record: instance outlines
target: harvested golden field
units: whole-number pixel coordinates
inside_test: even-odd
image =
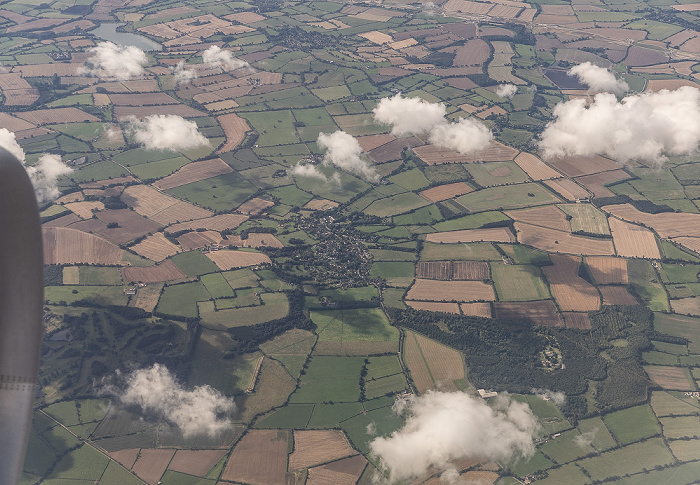
[[[462,314],[472,316],[477,316],[487,318],[492,318],[492,312],[490,303],[482,302],[475,302],[473,303],[461,303],[460,307]]]
[[[144,311],[153,312],[159,300],[162,289],[164,285],[163,283],[153,283],[148,285],[145,287],[139,288],[136,295],[130,299],[129,306],[143,309]]]
[[[129,175],[129,176],[115,178],[111,179],[107,179],[84,183],[79,184],[81,188],[86,189],[100,189],[128,183],[137,182],[137,181],[133,176]]]
[[[586,262],[596,282],[601,285],[610,284],[628,284],[627,262],[624,258],[606,257],[587,257]]]
[[[42,226],[46,228],[51,227],[65,227],[82,220],[78,216],[72,213],[68,214],[44,223]]]
[[[570,232],[570,224],[564,213],[554,205],[542,206],[518,210],[504,211],[506,215],[516,221],[566,232]]]
[[[222,270],[229,270],[234,268],[238,268],[263,264],[270,264],[271,262],[270,258],[266,255],[261,253],[247,251],[225,250],[207,252],[206,256],[210,259]]]
[[[234,229],[247,220],[248,220],[248,216],[239,214],[221,214],[214,216],[172,225],[168,227],[167,232],[172,234],[181,231],[203,229],[217,231],[222,231],[226,229]]]
[[[673,239],[673,243],[674,242],[683,246],[697,253],[700,253],[700,238],[694,237],[678,237]]]
[[[202,477],[218,463],[226,454],[226,450],[177,450],[173,459],[167,469],[198,477]]]
[[[575,156],[555,157],[547,160],[547,163],[559,171],[570,177],[576,177],[594,174],[600,172],[616,170],[621,168],[618,163],[598,155],[590,156]]]
[[[491,161],[507,161],[512,160],[518,155],[519,151],[513,148],[496,141],[491,141],[489,146],[485,149],[476,151],[468,154],[460,154],[455,151],[438,147],[434,145],[427,145],[420,147],[413,148],[414,153],[428,165],[451,163],[469,163]]]
[[[406,305],[416,310],[432,311],[437,312],[451,313],[456,314],[460,314],[460,307],[458,303],[446,302],[433,302],[417,301],[405,300]]]
[[[385,44],[393,41],[391,36],[387,34],[377,31],[372,31],[363,33],[357,35],[362,37],[374,43],[379,44]]]
[[[223,153],[231,151],[237,147],[243,140],[247,132],[251,130],[251,129],[246,120],[233,113],[219,116],[216,118],[223,130],[226,137],[226,141],[222,148],[217,151],[217,153]]]
[[[14,132],[31,129],[35,127],[35,125],[19,118],[10,115],[6,113],[0,113],[0,126],[5,128],[12,132]]]
[[[598,287],[603,299],[603,305],[634,305],[638,304],[637,300],[629,293],[625,287],[621,286],[600,286]]]
[[[450,280],[452,276],[452,261],[434,261],[432,262],[418,262],[416,265],[416,277],[419,278],[435,279],[440,280]]]
[[[169,281],[186,278],[186,276],[170,259],[160,264],[149,267],[123,267],[122,272],[123,278],[125,282],[133,282],[152,283]]]
[[[434,388],[434,383],[426,362],[424,358],[416,337],[417,333],[406,330],[402,351],[403,359],[411,375],[416,391],[420,394],[424,393],[428,390]]]
[[[614,249],[612,241],[598,238],[592,238],[573,235],[567,232],[560,231],[524,223],[516,222],[514,225],[519,242],[545,251],[587,255],[614,255]]]
[[[453,198],[473,191],[473,188],[463,182],[457,182],[455,183],[445,184],[422,191],[420,195],[433,202],[437,202]]]
[[[96,213],[97,219],[88,219],[75,224],[72,226],[86,231],[95,232],[101,236],[117,244],[127,243],[141,237],[158,230],[161,226],[157,223],[146,218],[129,209],[119,209],[113,210],[109,209]],[[116,227],[110,227],[112,223],[116,223]]]
[[[495,294],[492,286],[480,281],[441,281],[425,279],[417,279],[406,296],[406,299],[415,300],[438,301],[454,301],[459,302],[482,301],[491,301],[495,300]]]
[[[333,209],[339,205],[337,202],[332,201],[325,199],[313,199],[303,206],[304,209],[317,211],[323,211]]]
[[[64,205],[74,213],[83,219],[88,219],[93,217],[93,211],[102,210],[104,209],[104,204],[99,201],[83,201],[79,202],[75,202],[67,203]]]
[[[672,309],[675,313],[691,315],[700,316],[700,298],[694,297],[687,297],[670,301]]]
[[[562,178],[560,179],[554,179],[543,181],[544,184],[564,198],[570,201],[574,201],[587,198],[591,195],[588,191],[570,179]]]
[[[67,123],[74,123],[87,121],[92,122],[100,122],[98,118],[79,109],[71,107],[62,108],[44,109],[17,113],[17,116],[27,121],[36,125]]]
[[[141,449],[138,457],[132,468],[134,473],[150,485],[157,485],[160,479],[165,472],[176,450],[168,449]]]
[[[64,195],[64,196],[60,197],[53,202],[56,204],[64,204],[72,202],[77,202],[84,201],[84,193],[79,191]]]
[[[255,197],[247,201],[242,204],[236,209],[238,213],[251,214],[258,214],[262,212],[268,208],[274,206],[274,202]]]
[[[473,39],[467,41],[464,45],[458,48],[455,52],[456,55],[452,63],[454,67],[463,66],[481,65],[488,60],[490,53],[490,48],[488,43],[480,39]]]
[[[63,269],[63,285],[76,285],[80,284],[79,270],[79,266],[65,266]]]
[[[135,185],[126,188],[122,194],[122,201],[134,209],[134,211],[154,221],[164,225],[197,219],[202,219],[213,216],[212,212],[194,205],[164,194],[153,188],[143,185]]]
[[[608,221],[618,256],[631,257],[661,259],[660,251],[654,234],[648,229],[611,217]]]
[[[647,86],[646,91],[657,92],[663,89],[673,91],[678,89],[684,86],[688,86],[696,88],[700,88],[700,84],[699,86],[698,83],[688,80],[684,79],[649,79]]]
[[[253,12],[241,12],[225,16],[226,19],[242,24],[246,25],[252,23],[258,22],[266,19],[266,17]]]
[[[339,430],[308,430],[300,431],[298,430],[294,432],[294,451],[289,457],[289,470],[296,470],[313,467],[322,463],[326,463],[357,454],[357,452],[350,445],[344,433]]]
[[[285,246],[273,235],[269,233],[254,233],[250,232],[247,239],[241,239],[240,236],[228,236],[228,240],[226,242],[230,245],[241,247],[248,247],[253,248],[266,247],[281,248]]]
[[[165,238],[162,232],[158,232],[150,236],[149,236],[142,241],[130,247],[130,249],[142,256],[156,262],[161,261],[171,256],[180,252],[180,248],[175,245]]]
[[[309,469],[306,485],[325,485],[329,484],[338,485],[355,485],[360,479],[364,470],[367,465],[367,460],[361,455],[357,455],[352,457],[337,461],[321,466]]]
[[[522,320],[530,322],[536,325],[551,327],[564,327],[564,323],[558,311],[556,306],[552,300],[542,300],[538,301],[518,302],[498,302],[494,303],[495,317],[500,319],[517,321]]]
[[[188,232],[176,238],[181,247],[186,251],[213,245],[220,245],[228,242],[223,240],[221,234],[215,231],[210,231],[207,230],[201,231]]]
[[[618,204],[601,207],[603,210],[617,217],[628,221],[640,223],[654,230],[663,238],[674,238],[682,236],[695,237],[700,237],[700,214],[671,212],[656,214],[649,214],[638,210],[630,204]]]
[[[487,241],[494,242],[515,242],[515,238],[509,229],[505,227],[495,227],[497,228],[477,229],[471,229],[454,231],[430,233],[426,235],[426,241],[440,243],[461,243]]]
[[[563,312],[563,315],[566,326],[566,328],[583,329],[591,329],[591,323],[589,318],[588,313],[582,312]]]
[[[557,301],[562,311],[574,311],[585,312],[599,309],[601,304],[599,295],[596,288],[578,275],[581,258],[572,256],[553,254],[549,257],[555,265],[543,267],[542,269],[549,283],[552,294]]]
[[[668,390],[690,391],[694,391],[695,387],[691,382],[687,373],[687,369],[682,367],[663,366],[652,365],[648,366],[644,366],[644,369],[652,380],[661,387]]]
[[[113,452],[109,452],[108,455],[117,462],[121,464],[128,469],[132,467],[138,457],[140,449],[136,448],[134,449],[126,449]]]
[[[617,181],[628,179],[630,177],[628,173],[623,170],[612,170],[614,171],[603,172],[601,173],[577,177],[576,180],[590,191],[597,197],[613,197],[615,194],[605,187],[607,184],[611,184]]]
[[[368,152],[374,149],[384,145],[396,139],[397,138],[390,134],[378,134],[376,135],[371,135],[356,137],[357,140],[364,152]]]
[[[174,173],[157,181],[152,185],[161,190],[165,190],[206,179],[231,172],[232,168],[219,158],[198,162],[190,163],[182,167]]]
[[[42,228],[44,252],[44,264],[75,264],[80,263],[110,265],[121,264],[123,252],[118,246],[100,237],[74,229],[62,227],[48,228]]]
[[[287,450],[291,432],[284,430],[250,430],[235,447],[221,477],[222,480],[241,482],[257,485],[285,485],[285,479],[287,467]]]
[[[464,363],[461,354],[456,350],[414,332],[414,337],[420,348],[424,359],[429,369],[436,388],[445,391],[455,391],[458,389],[454,381],[465,379]]]

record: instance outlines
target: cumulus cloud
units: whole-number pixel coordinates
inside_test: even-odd
[[[250,65],[248,63],[242,60],[235,58],[230,51],[226,51],[215,45],[213,45],[203,52],[202,58],[204,63],[212,67],[220,67],[225,70],[233,70]]]
[[[313,178],[318,179],[326,183],[332,183],[336,185],[341,185],[340,176],[336,173],[329,177],[318,169],[316,165],[299,163],[287,171],[289,174],[295,176]]]
[[[454,150],[460,153],[468,153],[486,148],[493,137],[491,131],[481,122],[468,118],[464,118],[459,121],[452,123],[442,123],[435,126],[430,133],[429,142],[438,146]]]
[[[166,150],[175,151],[209,145],[209,140],[199,132],[196,123],[175,115],[152,115],[140,120],[133,119],[129,121],[128,131],[138,143],[142,144],[147,150]]]
[[[176,85],[185,84],[196,78],[197,74],[194,70],[190,69],[186,69],[184,60],[182,60],[173,67],[171,67]]]
[[[72,169],[65,165],[61,160],[60,155],[46,154],[41,155],[36,164],[29,166],[25,165],[26,160],[24,151],[21,146],[17,143],[14,133],[4,128],[0,128],[0,147],[4,148],[18,159],[25,167],[34,188],[37,199],[40,204],[51,201],[58,197],[60,193],[57,186],[57,179],[61,176],[72,172]]]
[[[378,437],[370,442],[371,453],[379,459],[382,467],[392,483],[424,474],[432,466],[441,471],[446,478],[454,477],[456,471],[453,462],[462,458],[473,457],[488,460],[499,460],[508,461],[519,456],[532,456],[534,449],[533,440],[540,426],[527,404],[512,401],[506,396],[499,396],[489,405],[485,401],[462,392],[445,392],[429,391],[421,396],[415,396],[395,407],[396,411],[406,416],[405,426],[386,437]]]
[[[62,162],[60,155],[50,154],[43,154],[38,160],[35,165],[26,167],[27,172],[33,184],[37,199],[40,204],[54,200],[59,196],[60,192],[57,186],[57,179],[61,176],[72,172],[73,170]]]
[[[134,46],[123,46],[115,44],[111,42],[101,42],[96,46],[87,50],[94,55],[87,59],[84,72],[90,74],[103,78],[115,78],[119,80],[126,80],[130,78],[140,76],[144,74],[143,66],[149,62],[144,51]]]
[[[143,411],[155,413],[180,428],[185,437],[202,434],[213,436],[230,427],[230,416],[235,410],[234,402],[208,386],[198,386],[191,390],[187,390],[174,378],[166,367],[156,363],[152,368],[136,370],[126,378],[127,388],[118,397],[123,404],[139,406]]]
[[[558,104],[553,111],[554,118],[543,131],[539,145],[545,157],[572,155],[604,155],[622,162],[633,160],[662,163],[667,155],[684,155],[696,151],[700,142],[700,90],[693,87],[685,86],[674,91],[662,90],[658,92],[627,96],[620,101],[611,93],[601,93],[596,95],[587,107],[587,100],[577,99]]]
[[[392,134],[398,136],[426,134],[430,132],[435,125],[445,122],[446,108],[443,103],[431,103],[419,98],[404,98],[400,93],[390,98],[382,98],[373,111],[375,120],[380,124],[392,125]]]
[[[25,154],[22,148],[16,140],[15,134],[5,128],[0,128],[0,146],[9,152],[16,157],[19,161],[24,162],[25,158]]]
[[[590,62],[585,62],[571,68],[568,72],[568,76],[576,76],[582,84],[586,84],[591,92],[609,92],[621,95],[629,90],[628,84],[623,80],[618,80],[612,72],[602,67],[595,65]]]
[[[404,98],[399,94],[390,98],[382,98],[373,111],[375,120],[382,124],[392,125],[392,134],[399,136],[428,134],[430,143],[462,153],[467,153],[486,148],[493,137],[489,129],[479,121],[465,118],[457,122],[450,122],[445,118],[446,112],[445,104],[439,103],[431,103],[419,98]]]
[[[518,87],[512,84],[500,84],[495,91],[497,95],[503,98],[509,98],[516,94]]]
[[[371,182],[375,182],[379,181],[379,175],[369,161],[362,157],[362,149],[357,140],[346,132],[342,131],[337,131],[331,134],[319,133],[317,143],[319,147],[326,150],[323,162],[325,166],[334,165],[341,169],[359,176],[364,179]]]
[[[542,399],[550,401],[556,406],[560,408],[566,404],[566,394],[560,391],[554,391],[547,389],[532,389],[531,392],[536,395]]]

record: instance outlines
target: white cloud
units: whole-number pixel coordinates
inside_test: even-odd
[[[455,468],[452,462],[467,457],[507,461],[519,456],[531,456],[534,452],[533,439],[540,426],[527,404],[512,401],[506,396],[499,396],[489,405],[485,401],[462,392],[445,392],[429,391],[421,396],[414,396],[406,403],[395,406],[397,411],[406,414],[406,424],[388,437],[376,438],[370,442],[371,453],[379,459],[381,467],[388,473],[390,482],[400,481],[424,474],[431,466],[448,473],[444,477],[449,478],[454,475]]]
[[[185,61],[183,60],[178,62],[176,66],[170,68],[173,74],[176,86],[181,84],[185,84],[196,78],[197,74],[195,70],[185,68]]]
[[[204,434],[213,436],[231,426],[229,416],[236,410],[233,401],[227,398],[217,391],[208,386],[198,386],[191,390],[187,390],[173,377],[165,366],[156,364],[149,369],[143,369],[135,371],[127,378],[127,387],[119,398],[123,404],[140,406],[144,412],[154,412],[180,428],[184,436],[188,436]]]
[[[447,108],[441,103],[431,103],[419,98],[404,98],[400,93],[393,97],[381,99],[373,111],[375,120],[382,124],[392,125],[392,134],[398,136],[427,134],[436,124],[443,123]]]
[[[133,119],[129,121],[128,131],[138,143],[142,144],[147,150],[168,150],[175,151],[209,145],[209,140],[199,132],[196,123],[175,115],[151,115],[142,120]]]
[[[248,63],[242,60],[235,58],[231,52],[222,49],[215,45],[211,45],[202,55],[203,62],[212,67],[220,67],[225,70],[233,70],[250,65]]]
[[[479,150],[485,149],[489,144],[493,137],[491,131],[482,123],[470,118],[464,118],[459,121],[454,123],[442,123],[435,126],[430,133],[429,142],[438,146],[454,150],[460,153],[468,153]]]
[[[123,46],[117,45],[111,42],[103,42],[87,50],[94,54],[86,62],[84,72],[103,78],[115,78],[119,80],[126,80],[130,78],[140,76],[144,74],[143,66],[148,63],[148,59],[144,51],[134,46]]]
[[[324,165],[334,165],[350,173],[357,175],[366,180],[371,182],[375,182],[379,181],[379,175],[369,161],[362,157],[362,149],[356,139],[344,131],[337,131],[332,134],[319,133],[317,143],[319,147],[326,150],[323,161]]]
[[[559,391],[554,391],[547,389],[532,389],[531,392],[539,397],[544,400],[549,400],[559,408],[562,408],[566,403],[566,393]]]
[[[4,148],[19,160],[25,168],[33,185],[37,199],[40,204],[54,200],[60,193],[56,183],[58,178],[73,171],[71,168],[63,164],[59,155],[49,154],[42,154],[34,166],[26,166],[25,152],[17,142],[14,133],[4,128],[0,128],[0,147]]]
[[[22,148],[16,140],[15,134],[5,128],[0,128],[0,146],[9,152],[17,158],[20,162],[24,162],[25,158],[25,154]]]
[[[586,84],[591,92],[611,92],[619,95],[623,94],[629,90],[628,84],[623,80],[616,79],[615,75],[607,69],[597,66],[588,61],[571,68],[568,72],[568,76],[576,76],[582,84]]]
[[[392,125],[392,134],[399,136],[428,134],[430,143],[462,153],[467,153],[486,148],[493,137],[488,127],[479,121],[465,118],[453,123],[445,119],[446,111],[445,105],[441,103],[431,103],[419,98],[404,98],[399,94],[393,97],[381,99],[373,111],[375,122]]]
[[[509,98],[516,94],[518,89],[516,85],[510,84],[500,84],[495,91],[497,95],[503,98]]]
[[[700,142],[700,90],[693,87],[685,86],[674,91],[662,90],[657,93],[646,93],[628,96],[619,101],[612,93],[596,94],[588,107],[585,99],[576,99],[558,104],[553,111],[554,118],[543,131],[539,145],[545,157],[572,155],[604,155],[622,162],[636,160],[661,163],[667,155],[681,155],[695,152]]]
[[[43,154],[33,166],[25,167],[33,184],[37,199],[40,204],[54,200],[59,196],[60,192],[57,186],[57,179],[61,176],[72,172],[74,170],[62,163],[60,155],[50,154]]]
[[[329,177],[319,170],[317,166],[310,164],[299,163],[287,171],[288,173],[293,176],[313,178],[318,179],[326,183],[331,183],[337,186],[341,185],[340,177],[338,173],[333,173],[333,175]]]

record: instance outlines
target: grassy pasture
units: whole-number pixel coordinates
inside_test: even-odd
[[[654,269],[649,261],[641,260],[628,260],[628,274],[629,282],[647,305],[653,311],[657,311],[670,310],[666,293],[662,285],[658,283],[658,277]]]
[[[337,403],[331,404],[327,403],[315,404],[313,410],[311,417],[308,423],[308,428],[327,428],[336,427],[340,423],[363,412],[365,410],[360,402],[351,402],[349,403]]]
[[[417,258],[415,252],[411,251],[400,251],[388,249],[369,249],[374,261],[413,261]]]
[[[72,303],[81,300],[85,300],[98,305],[126,305],[128,299],[121,286],[79,286],[66,285],[62,286],[49,286],[45,288],[44,299],[51,304],[55,304],[63,301],[70,305]]]
[[[398,341],[398,330],[390,325],[386,317],[380,309],[374,308],[358,308],[360,309],[344,310],[312,311],[310,314],[311,318],[317,326],[317,332],[319,336],[319,342],[338,342],[342,348],[352,342],[391,342]]]
[[[457,198],[456,201],[471,211],[476,212],[498,209],[513,209],[547,204],[559,202],[557,197],[537,184],[533,183],[526,183],[517,185],[489,188],[470,193]]]
[[[285,293],[261,293],[260,296],[263,305],[238,308],[224,309],[216,311],[213,304],[209,302],[200,303],[199,308],[200,316],[202,319],[202,325],[209,328],[220,330],[257,324],[276,319],[282,318],[288,314],[289,310],[289,303]]]
[[[652,391],[650,403],[656,416],[660,417],[669,416],[692,415],[700,415],[700,402],[684,395],[680,392],[676,392]]]
[[[490,187],[511,184],[520,184],[529,180],[528,176],[514,161],[507,161],[503,162],[489,162],[481,164],[470,164],[466,169],[473,177],[475,182],[484,187]]]
[[[362,453],[369,453],[369,442],[376,436],[386,436],[401,427],[404,422],[402,418],[396,415],[390,407],[380,407],[355,416],[341,423],[341,426],[346,433],[352,445]],[[367,426],[374,423],[376,434],[372,436],[367,433]],[[389,404],[393,403],[393,399],[389,399]]]
[[[218,267],[208,258],[199,251],[189,251],[191,252],[180,253],[175,255],[171,258],[174,264],[188,276],[191,277],[219,271]]]
[[[390,395],[402,391],[408,387],[405,376],[402,373],[366,381],[365,386],[365,390],[366,398],[371,399],[386,395]]]
[[[696,416],[683,416],[679,417],[668,417],[658,418],[662,426],[664,437],[668,439],[675,439],[700,438],[700,417]]]
[[[564,432],[558,437],[547,442],[539,447],[539,450],[556,463],[561,464],[570,462],[594,452],[595,450],[580,433],[577,429]]]
[[[650,406],[648,405],[641,405],[608,414],[603,416],[603,420],[610,431],[619,443],[623,445],[635,442],[641,439],[650,437],[660,433],[661,428]]]
[[[549,291],[542,278],[540,269],[534,266],[526,265],[506,265],[502,263],[494,262],[491,265],[491,273],[495,286],[499,301],[517,301],[540,300],[550,298]]]
[[[213,299],[234,297],[234,292],[224,277],[221,273],[204,274],[200,279]]]
[[[268,193],[273,196],[279,198],[281,203],[287,205],[300,207],[310,201],[313,197],[312,195],[292,185],[289,185],[269,190]]]
[[[297,391],[293,393],[290,399],[290,403],[352,402],[358,400],[360,391],[359,386],[359,378],[364,358],[358,357],[315,356],[310,361],[305,375],[303,375]]]
[[[596,417],[580,420],[577,428],[584,437],[589,438],[592,446],[599,452],[607,450],[618,446],[601,417],[597,416]]]
[[[190,163],[190,160],[183,156],[136,165],[130,169],[138,178],[144,180],[164,177],[173,173],[186,164]]]
[[[571,217],[570,223],[572,232],[580,231],[591,234],[598,234],[609,235],[610,231],[605,214],[600,211],[590,204],[561,204],[558,207]]]
[[[480,243],[454,244],[426,243],[423,246],[423,250],[420,255],[420,261],[426,261],[460,260],[477,261],[498,261],[502,259],[500,255],[491,243]]]
[[[122,280],[119,269],[115,267],[79,266],[79,280],[81,285],[122,285]]]
[[[577,463],[588,473],[593,480],[602,480],[615,476],[622,476],[637,472],[643,468],[651,469],[657,466],[664,466],[674,462],[675,460],[661,438],[652,438],[646,441],[631,444],[622,448],[606,452],[598,456],[581,460]]]
[[[109,459],[89,445],[84,445],[69,453],[59,460],[52,471],[47,478],[54,478],[90,480],[98,480],[104,472],[109,462]]]
[[[311,417],[314,408],[314,404],[289,404],[274,411],[256,422],[255,428],[280,429],[302,429],[306,427]]]
[[[209,293],[201,282],[191,282],[178,285],[166,286],[163,291],[155,311],[170,315],[176,315],[184,317],[194,318],[198,316],[197,306],[197,302],[209,300],[211,297]]]
[[[436,223],[432,227],[439,232],[456,230],[480,228],[487,224],[511,220],[502,213],[497,211],[490,211],[461,217]]]
[[[388,178],[390,181],[404,188],[404,189],[412,191],[421,189],[429,185],[430,182],[419,169],[416,168],[407,170]]]
[[[185,199],[200,206],[214,210],[229,210],[239,205],[256,192],[256,188],[238,173],[234,171],[226,174],[187,184],[167,190],[166,192],[180,198]]]
[[[369,215],[373,215],[381,217],[388,217],[404,213],[430,204],[430,202],[418,195],[411,192],[407,192],[374,201],[366,208],[364,212]]]
[[[698,354],[700,351],[700,337],[697,330],[700,325],[700,319],[696,318],[677,315],[673,315],[660,313],[654,313],[654,328],[660,332],[676,336],[687,338],[690,342],[688,345],[689,352]]]
[[[550,262],[549,254],[546,252],[537,250],[517,244],[510,245],[506,244],[500,244],[499,247],[510,257],[511,257],[516,264],[522,264],[527,265],[531,264],[538,265]]]

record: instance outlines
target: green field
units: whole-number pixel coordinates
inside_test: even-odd
[[[302,429],[306,427],[314,410],[314,404],[290,404],[278,409],[256,422],[255,427],[257,428]]]
[[[529,180],[528,176],[515,162],[509,161],[504,162],[489,162],[481,164],[470,164],[467,168],[468,172],[473,176],[475,182],[483,187],[489,187],[512,184],[520,184]]]
[[[629,283],[652,311],[666,311],[670,310],[667,295],[662,285],[658,281],[658,277],[654,269],[649,261],[641,260],[628,260],[628,273]]]
[[[540,300],[550,298],[549,290],[543,280],[540,269],[534,266],[524,265],[506,265],[502,263],[495,262],[490,264],[491,270],[491,276],[494,282],[499,301],[519,301]]]
[[[260,297],[263,305],[238,308],[224,309],[217,311],[213,302],[203,302],[199,304],[199,313],[202,320],[202,325],[207,328],[222,330],[238,327],[253,325],[285,317],[289,311],[289,303],[285,293],[261,293]]]
[[[301,378],[298,389],[290,397],[290,403],[352,402],[360,398],[359,378],[364,358],[356,357],[314,356],[309,362],[306,372]]]
[[[422,189],[429,185],[430,182],[418,168],[407,170],[388,178],[390,181],[402,187],[407,190],[413,191]]]
[[[515,264],[533,264],[537,266],[551,263],[548,253],[517,244],[499,244],[499,247],[511,258]]]
[[[212,298],[216,299],[223,298],[230,298],[235,296],[234,292],[227,281],[221,273],[204,274],[200,279],[208,291]]]
[[[497,261],[502,259],[500,255],[491,243],[483,243],[454,244],[425,243],[420,256],[420,261],[466,260],[475,261]]]
[[[185,199],[202,207],[212,210],[230,210],[236,207],[252,196],[256,192],[256,188],[247,180],[238,173],[234,171],[226,174],[173,188],[168,190],[167,192],[179,198]]]
[[[489,188],[477,191],[458,197],[456,201],[471,211],[476,212],[499,209],[511,209],[527,207],[559,202],[557,197],[539,185],[534,183],[527,183],[518,185]]]
[[[80,266],[79,269],[79,277],[80,285],[121,285],[122,281],[121,274],[118,268],[114,267],[81,266]]]
[[[168,315],[173,315],[191,318],[198,317],[197,302],[209,300],[212,297],[201,282],[191,282],[182,284],[167,286],[164,288],[155,311]]]
[[[583,232],[589,234],[594,234],[609,235],[610,231],[606,216],[592,205],[588,204],[563,204],[558,206],[561,210],[571,217],[570,224],[572,232]]]
[[[316,325],[319,341],[330,342],[353,342],[394,341],[398,340],[398,330],[390,325],[385,315],[380,309],[372,308],[358,308],[360,309],[344,310],[313,311],[309,314]]]
[[[408,286],[413,279],[415,271],[413,262],[400,262],[378,261],[372,265],[370,272],[370,277],[379,277],[387,280],[387,284],[391,286]]]
[[[595,450],[584,436],[576,429],[564,432],[556,438],[552,439],[539,447],[539,450],[556,463],[561,464],[570,462],[587,455],[595,452]]]
[[[643,468],[650,470],[657,466],[664,466],[674,462],[675,460],[661,438],[652,438],[646,441],[631,444],[622,448],[606,452],[596,457],[583,459],[578,463],[589,475],[594,480],[603,480],[610,477],[626,475],[637,472]]]
[[[308,423],[308,428],[323,428],[336,427],[339,423],[359,414],[365,410],[360,402],[351,402],[349,403],[336,403],[332,404],[324,403],[314,405],[313,412]]]
[[[58,304],[62,302],[69,304],[79,301],[83,301],[103,306],[112,305],[126,305],[128,298],[124,293],[122,286],[79,286],[65,285],[63,286],[49,286],[45,288],[44,299],[51,304]]]
[[[487,224],[511,220],[501,212],[493,211],[491,212],[485,212],[461,217],[436,223],[432,226],[437,232],[465,229],[471,229],[480,228]]]
[[[650,406],[648,405],[642,405],[614,412],[603,416],[603,420],[610,431],[620,445],[625,445],[631,443],[659,434],[661,432],[661,428]]]
[[[189,252],[181,253],[174,255],[171,259],[175,265],[187,275],[191,277],[219,271],[218,267],[208,258],[199,251],[191,251]]]
[[[372,203],[365,209],[365,213],[369,215],[374,215],[380,217],[388,217],[404,213],[431,204],[428,200],[411,192],[404,193],[380,199]]]
[[[696,318],[677,315],[672,315],[660,313],[654,313],[654,329],[662,333],[682,337],[689,340],[688,349],[690,353],[700,354],[700,337],[697,330],[700,323],[700,319]]]

